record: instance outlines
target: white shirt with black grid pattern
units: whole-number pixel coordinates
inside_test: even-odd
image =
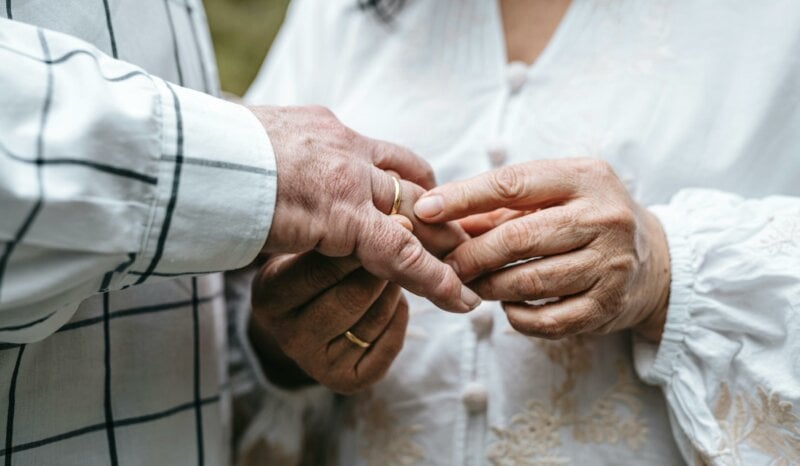
[[[228,464],[230,413],[227,393],[226,312],[221,274],[191,275],[240,267],[251,261],[262,246],[272,218],[276,181],[274,157],[266,133],[252,114],[242,107],[216,98],[219,84],[200,0],[82,0],[43,3],[6,0],[0,21],[0,381],[0,456],[6,465]]]

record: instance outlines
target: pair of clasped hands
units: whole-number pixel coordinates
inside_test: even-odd
[[[657,342],[663,329],[669,288],[669,254],[659,220],[633,201],[608,164],[592,159],[543,160],[505,167],[465,180],[436,187],[430,166],[408,150],[359,135],[346,127],[324,108],[251,108],[267,130],[274,147],[278,169],[278,189],[274,219],[253,284],[253,312],[248,332],[268,377],[279,386],[296,387],[318,382],[340,393],[352,393],[372,385],[385,374],[402,347],[410,313],[401,288],[427,298],[444,310],[465,314],[479,305],[482,299],[500,301],[512,327],[524,335],[555,339],[581,333],[603,334],[630,328]],[[529,302],[556,297],[545,304]]]

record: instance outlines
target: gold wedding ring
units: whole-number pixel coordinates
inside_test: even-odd
[[[395,191],[394,195],[394,199],[390,214],[388,215],[396,215],[399,211],[402,196],[401,195],[401,186],[400,182],[397,177],[392,176],[394,183]]]
[[[344,335],[349,341],[358,346],[365,349],[370,347],[371,345],[372,344],[361,339],[356,336],[350,331],[345,331]]]

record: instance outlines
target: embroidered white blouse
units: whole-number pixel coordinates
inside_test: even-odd
[[[539,158],[594,156],[609,160],[639,202],[652,208],[666,227],[672,258],[672,288],[666,328],[660,346],[633,340],[628,333],[551,342],[522,336],[511,330],[498,303],[488,302],[467,316],[443,313],[424,300],[410,296],[412,313],[405,347],[385,379],[367,393],[338,401],[327,434],[330,461],[343,465],[401,465],[702,464],[799,464],[800,455],[800,181],[800,3],[793,1],[574,0],[551,42],[533,66],[507,62],[498,3],[485,0],[411,0],[388,26],[354,7],[354,0],[295,0],[283,30],[249,96],[250,101],[286,104],[317,103],[331,107],[345,123],[368,135],[403,143],[429,159],[441,182],[464,178],[498,166]],[[259,434],[267,443],[279,434],[267,428]]]

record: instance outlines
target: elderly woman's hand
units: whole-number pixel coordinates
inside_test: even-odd
[[[522,334],[549,338],[559,338],[580,333],[606,333],[633,327],[649,340],[658,341],[663,331],[669,292],[670,279],[668,246],[659,221],[648,211],[634,202],[610,166],[602,161],[591,159],[563,159],[531,162],[502,168],[465,181],[440,186],[425,194],[414,207],[418,217],[427,222],[439,222],[463,218],[462,224],[474,238],[460,245],[445,259],[483,299],[501,300],[511,325]],[[547,298],[559,298],[542,304],[526,303]]]
[[[330,258],[315,252],[271,257],[257,273],[253,283],[253,312],[249,330],[250,338],[262,361],[265,372],[272,382],[288,388],[292,388],[317,381],[337,392],[350,394],[372,385],[384,375],[402,347],[408,319],[408,306],[399,286],[373,276],[353,257]],[[403,201],[395,220],[414,232],[428,251],[441,258],[469,237],[456,223],[427,225],[414,219],[412,208],[415,201],[424,191],[421,187],[403,181]]]

